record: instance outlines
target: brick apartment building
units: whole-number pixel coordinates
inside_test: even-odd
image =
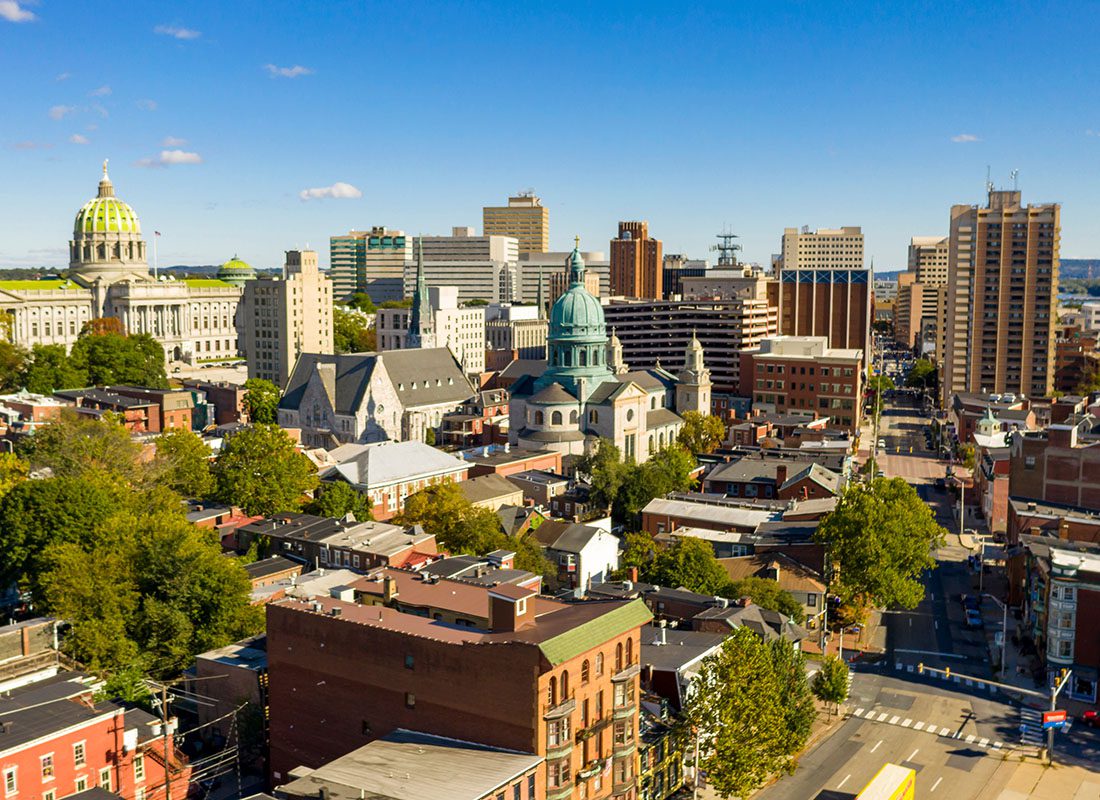
[[[402,728],[543,756],[536,779],[538,799],[636,798],[640,629],[652,617],[641,601],[564,603],[539,596],[534,589],[512,584],[489,586],[409,574],[401,578],[388,569],[372,589],[367,578],[336,596],[307,601],[286,599],[267,606],[271,723],[271,767],[273,782],[285,781],[289,771],[300,765],[313,768]],[[350,602],[353,593],[365,603]]]
[[[618,236],[610,242],[610,262],[611,294],[628,297],[658,299],[663,298],[663,268],[662,241],[649,237],[648,222],[620,222],[618,226]]]
[[[1100,511],[1100,421],[1090,414],[1071,418],[1061,423],[1053,424],[1042,432],[1014,433],[1009,438],[1011,492],[1013,496]]]
[[[163,738],[153,733],[155,718],[140,709],[129,709],[110,701],[96,701],[84,675],[63,672],[57,676],[7,691],[0,700],[0,788],[7,800],[56,800],[97,787],[133,800],[156,800],[165,796],[166,775]],[[166,741],[171,755],[172,797],[181,799],[187,795],[191,767],[176,750],[171,734]]]
[[[160,407],[156,402],[124,396],[104,389],[88,388],[58,391],[55,396],[75,405],[78,414],[86,416],[99,417],[108,412],[118,415],[121,423],[132,433],[159,433],[161,429]]]
[[[191,392],[186,390],[161,389],[123,385],[106,386],[106,391],[122,396],[156,404],[159,408],[160,430],[165,431],[175,429],[191,430],[194,402]]]

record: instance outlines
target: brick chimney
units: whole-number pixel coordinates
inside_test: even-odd
[[[396,579],[388,575],[383,578],[383,600],[384,604],[389,605],[396,599],[399,593],[397,586]]]
[[[488,591],[488,617],[489,629],[494,632],[515,632],[535,624],[535,616],[531,603],[536,592],[530,589],[526,589],[510,584],[503,584]]]
[[[776,482],[777,488],[786,482],[788,469],[786,464],[779,464],[776,468]]]

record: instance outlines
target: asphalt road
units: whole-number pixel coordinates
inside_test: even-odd
[[[1005,751],[1020,744],[1020,707],[1012,698],[976,681],[957,684],[917,673],[915,666],[919,663],[983,679],[992,679],[992,665],[984,631],[967,630],[959,595],[974,591],[972,584],[976,579],[967,566],[968,551],[957,536],[957,519],[952,512],[952,494],[934,487],[934,479],[944,475],[944,465],[926,445],[922,430],[928,419],[912,404],[886,407],[880,421],[880,438],[886,438],[888,453],[879,460],[887,477],[904,476],[932,508],[940,523],[951,532],[944,547],[936,552],[938,567],[925,575],[926,598],[914,610],[885,612],[886,654],[878,664],[856,666],[848,708],[850,715],[831,736],[802,758],[797,770],[757,795],[768,800],[845,800],[854,796],[886,762],[901,763],[918,771],[918,797],[961,799],[976,798],[994,785],[1007,783],[1012,766],[1001,759]],[[1100,764],[1100,735],[1082,727],[1060,736],[1055,744],[1061,759],[1086,766]]]

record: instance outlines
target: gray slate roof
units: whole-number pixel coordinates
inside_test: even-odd
[[[647,429],[652,429],[669,425],[683,422],[682,418],[674,412],[664,407],[647,411],[646,418]]]
[[[556,550],[573,553],[580,553],[590,541],[604,531],[599,528],[579,523],[571,523],[553,520],[547,520],[531,533],[541,545]]]

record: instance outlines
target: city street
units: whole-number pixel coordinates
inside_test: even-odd
[[[935,486],[935,479],[943,477],[945,465],[928,446],[922,431],[928,420],[910,397],[903,397],[883,410],[878,438],[886,440],[887,453],[878,460],[887,477],[902,477],[911,483],[949,533],[945,546],[936,552],[938,567],[924,576],[925,598],[914,610],[886,610],[882,616],[884,655],[876,664],[856,663],[851,696],[846,706],[847,719],[829,737],[801,759],[797,771],[757,795],[768,800],[837,800],[853,797],[885,762],[899,763],[917,770],[919,796],[982,800],[1000,798],[1001,790],[1009,786],[1019,765],[1004,758],[1022,746],[1020,722],[1034,711],[1020,708],[1019,696],[1009,696],[984,682],[994,677],[991,647],[993,632],[1000,629],[1002,614],[992,599],[983,601],[984,629],[967,629],[961,595],[977,593],[978,576],[967,564],[969,537],[958,536],[957,496]],[[1100,761],[1099,732],[1081,726],[1056,735],[1056,758],[1061,763],[1094,768]],[[917,672],[918,663],[979,679],[957,683]],[[865,428],[864,443],[871,445],[870,430]],[[858,460],[864,461],[869,453],[865,447]]]

